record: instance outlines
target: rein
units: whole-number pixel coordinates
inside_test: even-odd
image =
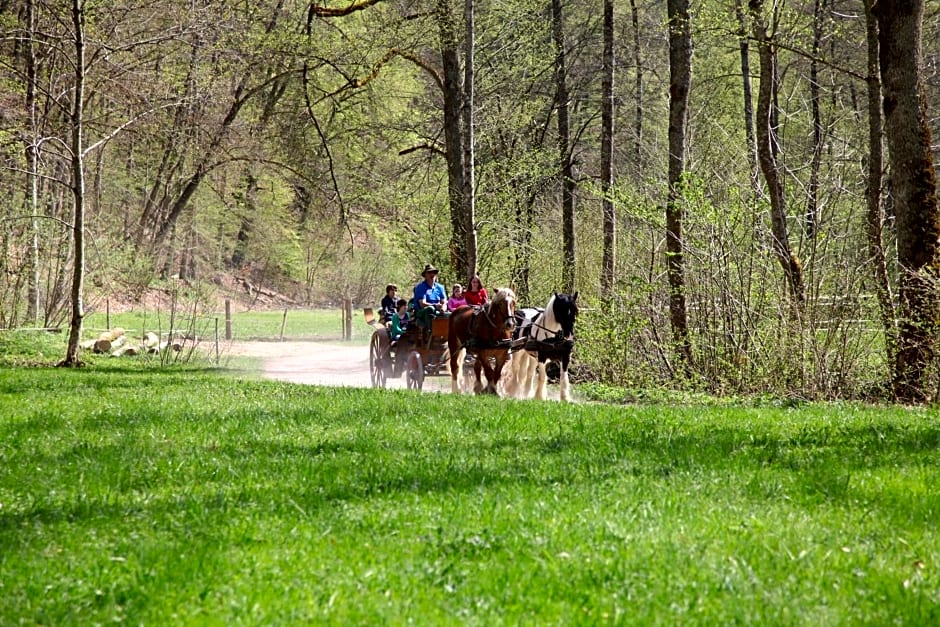
[[[477,314],[482,313],[488,324],[494,329],[498,329],[498,325],[492,319],[489,311],[490,307],[488,303],[487,305],[481,306],[477,312]],[[507,314],[507,318],[509,317]]]
[[[464,344],[469,350],[478,350],[509,349],[513,346],[511,338],[495,340],[485,339],[479,336],[476,332],[479,326],[479,316],[481,315],[488,325],[493,329],[499,331],[500,327],[494,320],[490,313],[490,302],[487,305],[474,307],[474,311],[467,328],[469,335]]]
[[[537,327],[542,330],[548,333],[553,335],[557,339],[563,339],[564,330],[560,325],[558,331],[553,331],[545,326],[539,323],[539,322],[546,313],[542,312],[530,323],[529,327]],[[532,335],[530,330],[529,336],[531,339]],[[539,341],[545,341],[544,339]]]

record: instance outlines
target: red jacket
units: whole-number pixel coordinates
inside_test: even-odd
[[[468,305],[476,305],[476,306],[485,304],[488,300],[486,289],[481,287],[479,291],[473,292],[475,291],[464,290],[463,295]]]

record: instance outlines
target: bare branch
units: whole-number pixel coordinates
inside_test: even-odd
[[[362,0],[358,2],[353,2],[345,7],[341,8],[335,8],[319,6],[311,4],[308,11],[308,23],[315,17],[327,18],[340,17],[346,16],[365,9],[377,4],[384,0]]]
[[[158,111],[172,107],[179,106],[181,102],[167,104],[147,110],[121,124],[95,143],[90,145],[82,152],[83,158],[112,139],[124,130],[138,121]]]
[[[425,143],[408,148],[399,151],[399,156],[403,156],[421,150],[426,150],[437,154],[446,158],[446,152],[438,146],[433,144],[429,144]]]

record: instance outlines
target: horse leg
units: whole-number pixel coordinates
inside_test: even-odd
[[[569,401],[569,385],[568,368],[570,361],[570,356],[563,356],[560,362],[560,401]]]
[[[467,356],[466,349],[461,349],[460,362],[462,366],[463,377],[460,379],[459,384],[460,388],[463,393],[470,393],[473,388],[473,381],[474,373],[473,368],[467,367]],[[475,364],[475,356],[474,359],[474,366]]]
[[[539,359],[536,368],[538,375],[538,383],[536,389],[535,398],[538,400],[545,400],[547,396],[547,362],[543,359]]]
[[[513,358],[513,372],[515,381],[514,385],[517,398],[525,399],[529,398],[531,386],[532,371],[533,363],[532,358],[528,351],[522,350],[517,353]]]
[[[526,383],[527,381],[526,373],[530,363],[528,357],[528,353],[524,350],[520,350],[510,354],[504,368],[507,369],[503,383],[503,390],[505,395],[516,398],[525,398],[528,392]]]
[[[493,367],[490,362],[491,357],[489,353],[487,353],[484,359],[482,354],[478,359],[478,363],[482,361],[482,366],[487,382],[487,383],[483,392],[489,394],[496,394],[496,375]]]
[[[481,372],[483,365],[484,357],[478,352],[474,367],[475,382],[474,389],[474,393],[479,394],[484,393],[484,388],[481,381]]]
[[[537,390],[537,380],[539,369],[539,361],[536,353],[530,353],[529,356],[530,363],[527,374],[528,377],[527,398],[534,398]]]
[[[499,393],[498,389],[502,374],[503,369],[508,355],[504,352],[501,352],[501,354],[497,356],[494,371],[493,392],[498,395]]]
[[[510,353],[507,360],[508,364],[506,375],[504,380],[502,380],[503,392],[505,396],[514,396],[517,389],[517,381],[515,375],[515,370],[516,362],[512,354]]]
[[[450,352],[450,368],[452,383],[452,393],[456,394],[460,393],[458,382],[460,376],[461,366],[460,354],[464,351],[464,349],[453,344],[449,343],[448,348]]]

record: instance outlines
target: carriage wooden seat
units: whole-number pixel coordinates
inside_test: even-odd
[[[445,316],[432,318],[431,335],[436,338],[442,338],[446,339],[448,335],[449,325],[449,318]]]
[[[363,309],[365,323],[376,329],[385,328],[383,324],[376,319],[374,312],[372,308],[365,308]]]

